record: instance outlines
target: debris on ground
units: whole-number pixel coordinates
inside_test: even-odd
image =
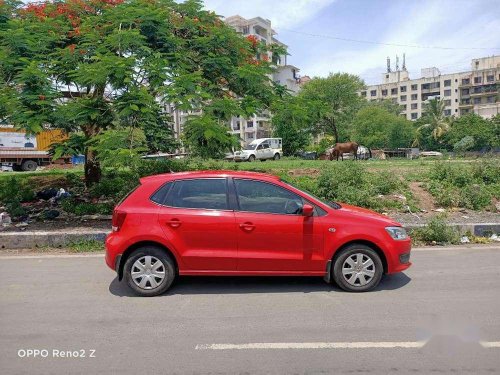
[[[497,234],[493,234],[488,238],[493,241],[500,242],[500,236],[497,235]]]
[[[442,213],[446,211],[444,208],[438,208],[433,210],[436,212],[438,212]]]
[[[468,236],[462,236],[460,239],[460,243],[469,243],[471,242]]]
[[[12,220],[10,216],[7,212],[1,212],[0,215],[0,225],[5,226],[3,227],[9,226],[12,224]]]

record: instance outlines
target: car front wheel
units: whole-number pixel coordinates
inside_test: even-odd
[[[378,254],[371,248],[365,245],[357,244],[353,244],[344,249],[340,255],[335,260],[333,270],[333,278],[337,285],[346,291],[355,292],[363,292],[371,290],[377,286],[382,278],[383,270],[382,262]]]
[[[161,249],[150,246],[145,246],[137,249],[126,261],[124,268],[125,279],[128,285],[133,291],[142,296],[156,296],[165,292],[171,285],[175,277],[175,265],[170,256]]]

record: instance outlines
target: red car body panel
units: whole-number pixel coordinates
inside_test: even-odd
[[[277,177],[260,173],[224,171],[198,171],[157,175],[141,179],[141,185],[116,207],[114,211],[125,212],[126,216],[118,231],[114,231],[106,238],[106,264],[114,270],[119,271],[117,261],[128,250],[139,244],[155,243],[169,250],[175,259],[180,275],[287,275],[322,276],[327,272],[329,263],[334,257],[336,252],[348,243],[358,242],[369,243],[384,255],[386,273],[400,272],[410,267],[411,263],[400,263],[400,255],[409,253],[411,249],[411,239],[393,240],[384,227],[401,225],[387,217],[368,210],[344,204],[338,209],[332,208],[311,196],[281,181]],[[217,210],[167,207],[153,202],[150,198],[161,186],[170,181],[187,179],[228,177],[250,179],[271,183],[294,192],[326,212],[324,216],[287,215],[229,210]]]

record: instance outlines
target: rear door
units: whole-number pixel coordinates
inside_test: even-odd
[[[199,178],[175,181],[168,194],[164,203],[159,212],[159,222],[169,242],[175,246],[177,252],[188,269],[192,271],[202,271],[206,270],[221,271],[236,270],[237,264],[237,236],[234,212],[229,209],[227,190],[227,180],[223,178]]]

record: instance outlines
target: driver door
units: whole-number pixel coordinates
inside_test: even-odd
[[[285,188],[272,183],[248,179],[238,179],[233,179],[239,209],[235,212],[235,218],[238,231],[238,258],[237,267],[238,271],[267,272],[293,272],[324,271],[323,242],[323,237],[321,229],[321,216],[306,217],[301,214],[301,208],[304,202],[303,198]]]

